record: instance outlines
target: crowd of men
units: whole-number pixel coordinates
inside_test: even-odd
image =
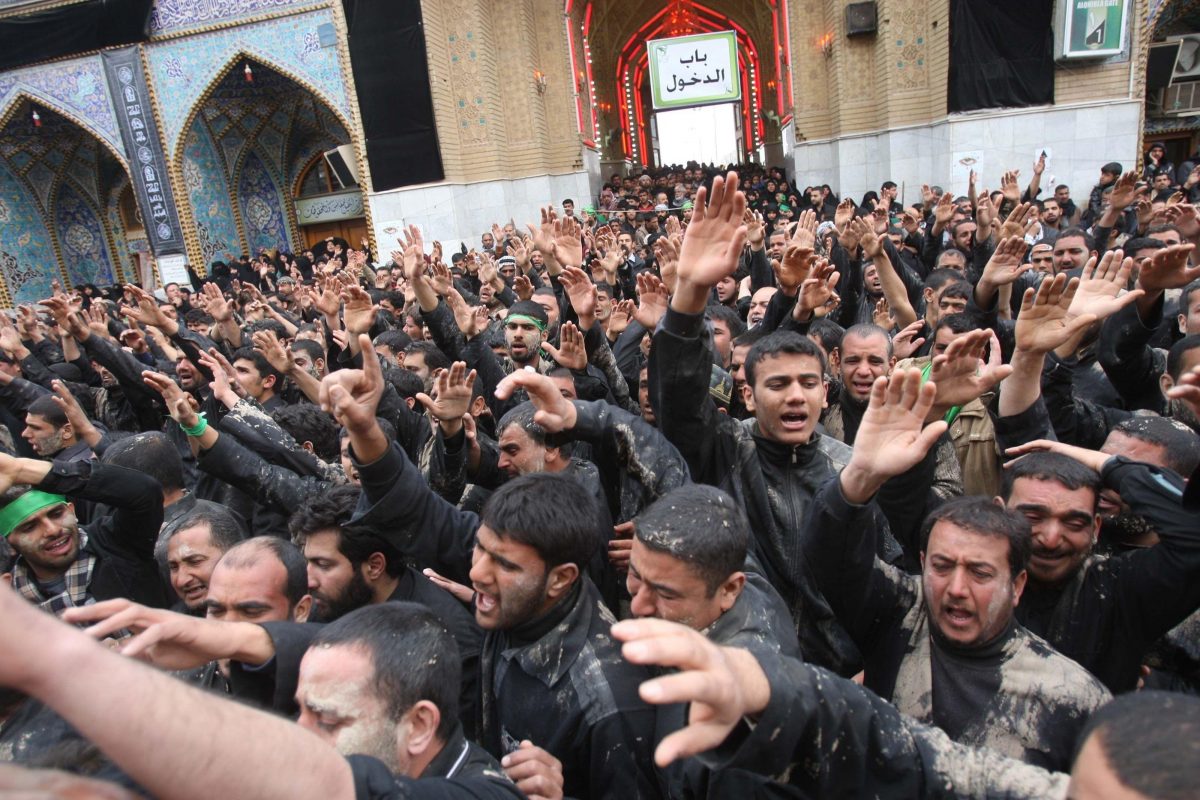
[[[549,205],[531,225],[500,224],[452,252],[411,226],[387,258],[333,239],[309,251],[213,265],[188,286],[78,288],[14,310],[0,330],[0,732],[0,788],[59,796],[210,798],[725,798],[733,796],[1187,798],[1200,781],[1200,488],[1200,213],[1200,166],[1174,169],[1155,144],[1137,171],[1106,163],[1092,192],[1076,206],[1069,186],[1041,186],[1046,161],[1005,173],[994,192],[971,180],[963,195],[925,185],[919,203],[903,205],[892,181],[857,202],[756,166],[728,173],[700,166],[612,176],[594,203]]]

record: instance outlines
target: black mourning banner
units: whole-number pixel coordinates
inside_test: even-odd
[[[420,0],[342,0],[347,20],[352,68],[364,131],[373,191],[381,191],[415,184],[439,181],[444,177],[432,102]]]
[[[149,24],[153,0],[85,0],[81,2],[53,4],[38,4],[44,7],[30,13],[7,17],[0,21],[0,72],[27,64],[108,47],[145,41],[149,36]]]
[[[104,68],[122,138],[128,158],[132,182],[152,252],[156,256],[185,253],[184,241],[155,122],[152,114],[150,96],[145,82],[138,46],[102,53]]]
[[[947,104],[949,113],[982,109],[1052,104],[1054,96],[1053,32],[1052,28],[1053,0],[951,0],[950,19],[950,60]]]

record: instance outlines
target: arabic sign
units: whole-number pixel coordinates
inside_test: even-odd
[[[155,255],[184,253],[184,241],[145,81],[138,46],[132,46],[102,53],[103,62],[110,91],[116,110],[122,140],[129,158],[130,174],[152,251]]]
[[[296,209],[297,219],[300,225],[305,225],[358,218],[365,216],[361,191],[356,188],[350,191],[300,199],[296,201]]]
[[[159,277],[163,287],[171,283],[178,283],[184,286],[190,286],[191,279],[187,269],[187,260],[185,255],[179,254],[157,256],[155,260],[159,273]]]
[[[721,32],[647,41],[650,78],[654,110],[669,109],[729,102],[740,100],[740,76],[738,70],[736,35],[733,31]]]
[[[1060,5],[1061,58],[1085,58],[1108,57],[1122,54],[1127,42],[1129,0],[1065,0],[1065,5]]]

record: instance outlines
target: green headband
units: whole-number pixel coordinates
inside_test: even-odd
[[[530,316],[523,314],[509,314],[505,319],[505,327],[510,322],[527,322],[532,324],[542,332],[546,330],[547,325],[539,320]]]
[[[0,512],[0,535],[6,537],[20,524],[33,514],[47,507],[68,502],[64,496],[49,493],[34,489],[27,492],[5,507]]]

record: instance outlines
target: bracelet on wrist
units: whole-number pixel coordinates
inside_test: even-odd
[[[199,437],[205,432],[208,426],[205,413],[202,412],[197,415],[198,419],[196,425],[190,427],[186,426],[182,423],[179,424],[184,433],[190,437]]]

